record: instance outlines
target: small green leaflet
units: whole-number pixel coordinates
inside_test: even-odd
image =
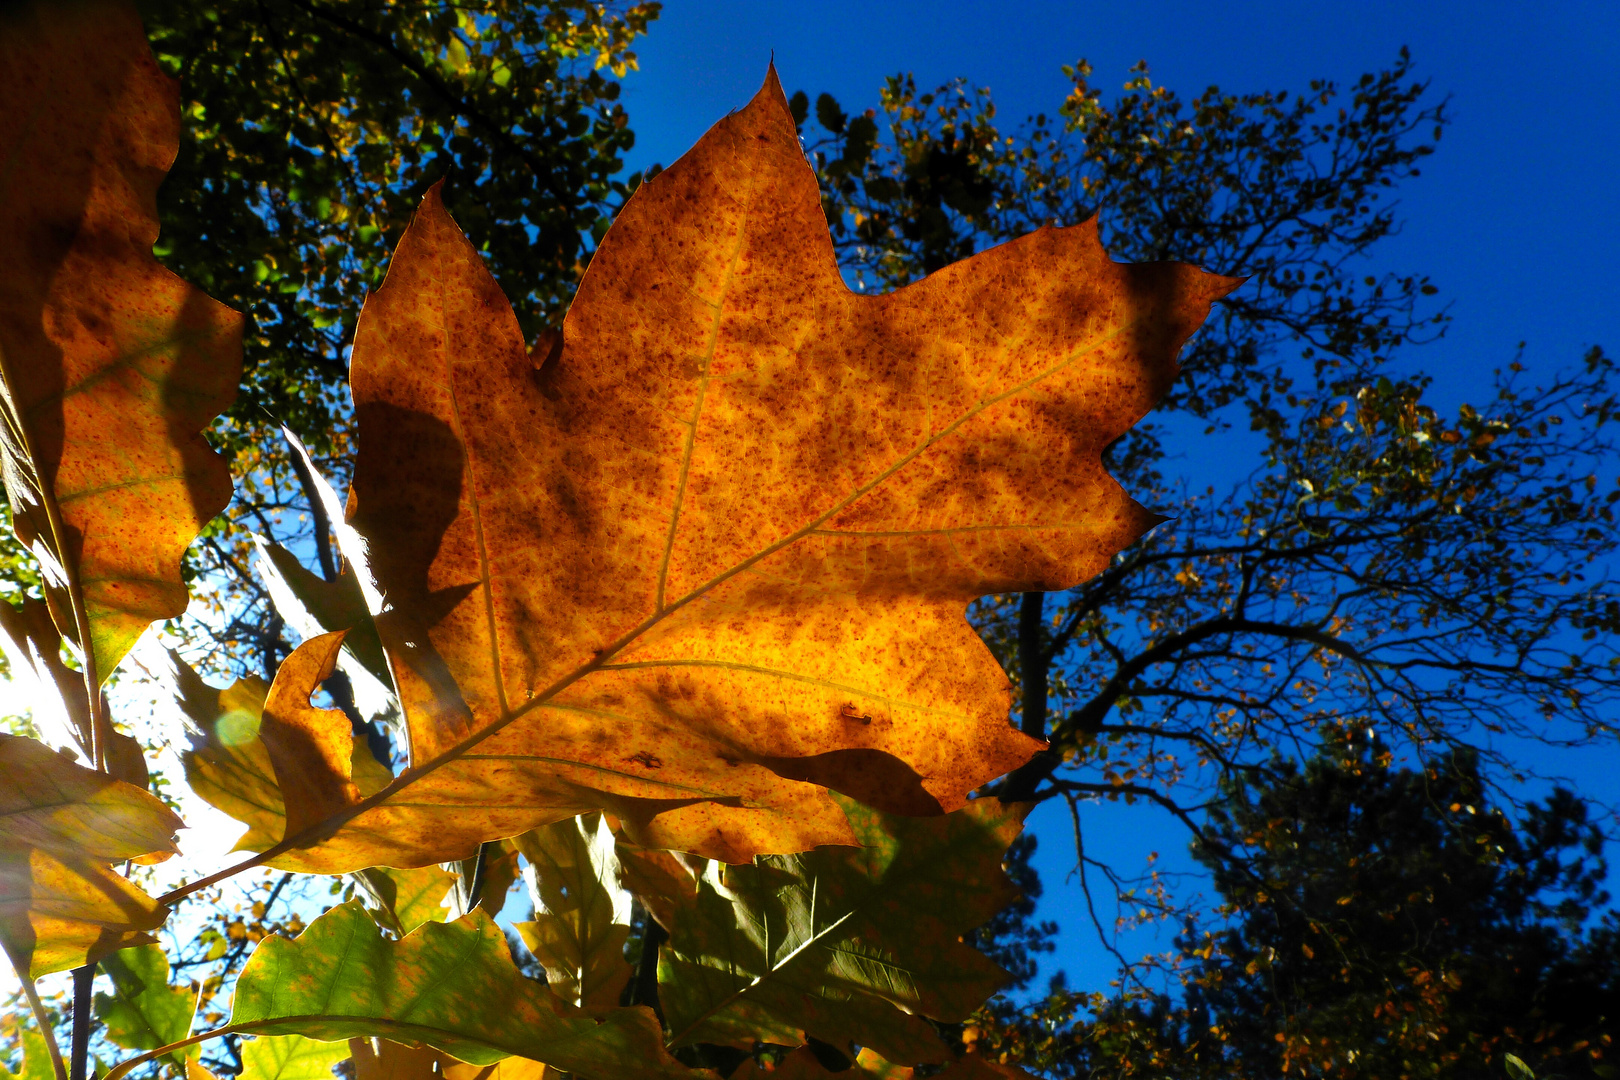
[[[631,917],[631,897],[616,884],[617,866],[613,836],[601,814],[588,814],[532,830],[514,841],[530,865],[525,874],[536,910],[534,921],[514,924],[525,944],[545,968],[548,985],[565,1000],[595,1011],[613,1007],[633,972],[622,955]]]
[[[13,1073],[0,1064],[0,1080],[55,1080],[55,1072],[51,1062],[51,1053],[44,1037],[36,1029],[19,1027],[18,1031],[23,1051],[21,1071]]]
[[[196,989],[169,986],[169,963],[160,945],[150,944],[122,950],[103,959],[101,966],[113,984],[113,994],[96,993],[93,1011],[105,1026],[106,1037],[116,1045],[127,1049],[151,1050],[183,1040],[189,1033],[198,997]],[[185,1057],[195,1057],[200,1051],[193,1045],[169,1056],[177,1064],[182,1064]]]
[[[674,1046],[708,1041],[750,1049],[756,1041],[800,1046],[809,1035],[840,1045],[852,1040],[896,1063],[944,1062],[951,1056],[926,1019],[960,1022],[1005,981],[1005,973],[960,938],[1017,896],[1001,865],[1004,851],[1020,831],[1025,808],[982,798],[949,815],[927,818],[890,817],[838,796],[864,848],[824,847],[798,855],[757,857],[753,865],[710,864],[695,895],[675,910],[670,943],[660,952],[659,983]]]
[[[243,1069],[237,1080],[332,1080],[332,1067],[350,1057],[350,1051],[347,1042],[323,1042],[297,1035],[265,1036],[243,1041],[241,1050]]]
[[[1511,1053],[1505,1053],[1504,1058],[1505,1068],[1512,1080],[1535,1080],[1535,1074],[1523,1060]]]
[[[400,941],[387,940],[359,902],[349,901],[315,920],[297,940],[270,937],[260,944],[239,977],[229,1031],[258,1034],[295,1034],[332,1041],[374,1036],[409,1043],[424,1043],[472,1064],[489,1065],[513,1054],[592,1078],[631,1075],[690,1080],[691,1074],[666,1053],[655,1016],[645,1008],[618,1008],[597,1019],[564,1004],[542,984],[527,979],[514,967],[503,933],[481,909],[452,923],[428,922]]]

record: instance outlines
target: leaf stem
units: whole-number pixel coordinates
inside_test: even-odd
[[[164,1055],[211,1038],[237,1033],[237,1028],[231,1024],[223,1027],[204,1032],[170,1044],[149,1050],[117,1064],[100,1080],[118,1080],[140,1065]]]
[[[69,1080],[68,1076],[49,1016],[37,992],[34,981],[19,969],[17,973],[37,1024],[49,1050],[56,1080]]]

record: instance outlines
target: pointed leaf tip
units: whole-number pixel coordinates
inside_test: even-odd
[[[340,631],[309,639],[282,662],[266,699],[259,734],[268,752],[286,809],[286,838],[296,836],[358,803],[362,799],[351,772],[355,749],[351,722],[340,710],[315,708],[309,701],[319,684],[333,672],[345,633]]]

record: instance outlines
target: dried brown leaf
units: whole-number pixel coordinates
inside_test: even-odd
[[[972,257],[888,296],[855,295],[841,280],[812,176],[774,74],[751,104],[716,125],[689,154],[636,192],[594,257],[554,349],[532,357],[492,276],[430,191],[360,319],[351,368],[361,441],[349,511],[385,604],[378,620],[407,718],[411,767],[386,791],[317,829],[338,836],[305,851],[278,853],[278,865],[332,871],[378,861],[409,866],[469,857],[478,842],[607,808],[638,843],[734,860],[855,840],[828,787],[890,812],[927,816],[960,808],[969,791],[1024,762],[1040,745],[1008,726],[1008,680],[963,616],[971,599],[991,592],[1067,588],[1089,576],[1156,520],[1105,474],[1100,455],[1169,386],[1180,346],[1234,282],[1180,264],[1120,265],[1107,259],[1092,224],[1042,231]]]
[[[165,270],[151,254],[158,232],[155,193],[178,149],[178,87],[157,68],[131,4],[104,2],[12,6],[0,37],[0,146],[6,147],[6,166],[0,173],[0,451],[17,535],[41,560],[53,617],[66,638],[78,644],[95,683],[105,680],[150,622],[182,614],[188,603],[179,563],[185,547],[231,497],[230,475],[200,433],[233,398],[240,369],[241,317]]]

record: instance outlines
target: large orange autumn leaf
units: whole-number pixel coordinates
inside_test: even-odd
[[[151,254],[158,232],[155,194],[178,149],[178,86],[155,65],[133,5],[107,2],[10,4],[0,15],[0,459],[18,536],[41,560],[52,614],[63,635],[80,647],[93,682],[104,681],[150,622],[182,614],[188,603],[179,563],[185,548],[232,494],[228,470],[200,432],[232,400],[240,368],[241,317],[164,269]]]
[[[407,715],[412,769],[347,815],[348,824],[318,849],[276,851],[279,865],[336,871],[378,860],[407,866],[469,855],[474,843],[595,808],[611,809],[641,843],[734,860],[855,840],[828,787],[889,812],[931,815],[960,807],[969,791],[1024,762],[1040,745],[1008,725],[1008,680],[965,619],[966,603],[989,592],[1067,588],[1095,573],[1156,520],[1105,474],[1099,455],[1168,388],[1179,348],[1234,281],[1178,264],[1126,266],[1108,260],[1092,224],[1044,230],[968,259],[888,296],[855,295],[841,280],[813,178],[773,71],[758,96],[632,197],[593,259],[559,336],[528,352],[510,308],[477,254],[430,191],[361,316],[351,362],[360,444],[350,508],[386,606],[378,618]]]

